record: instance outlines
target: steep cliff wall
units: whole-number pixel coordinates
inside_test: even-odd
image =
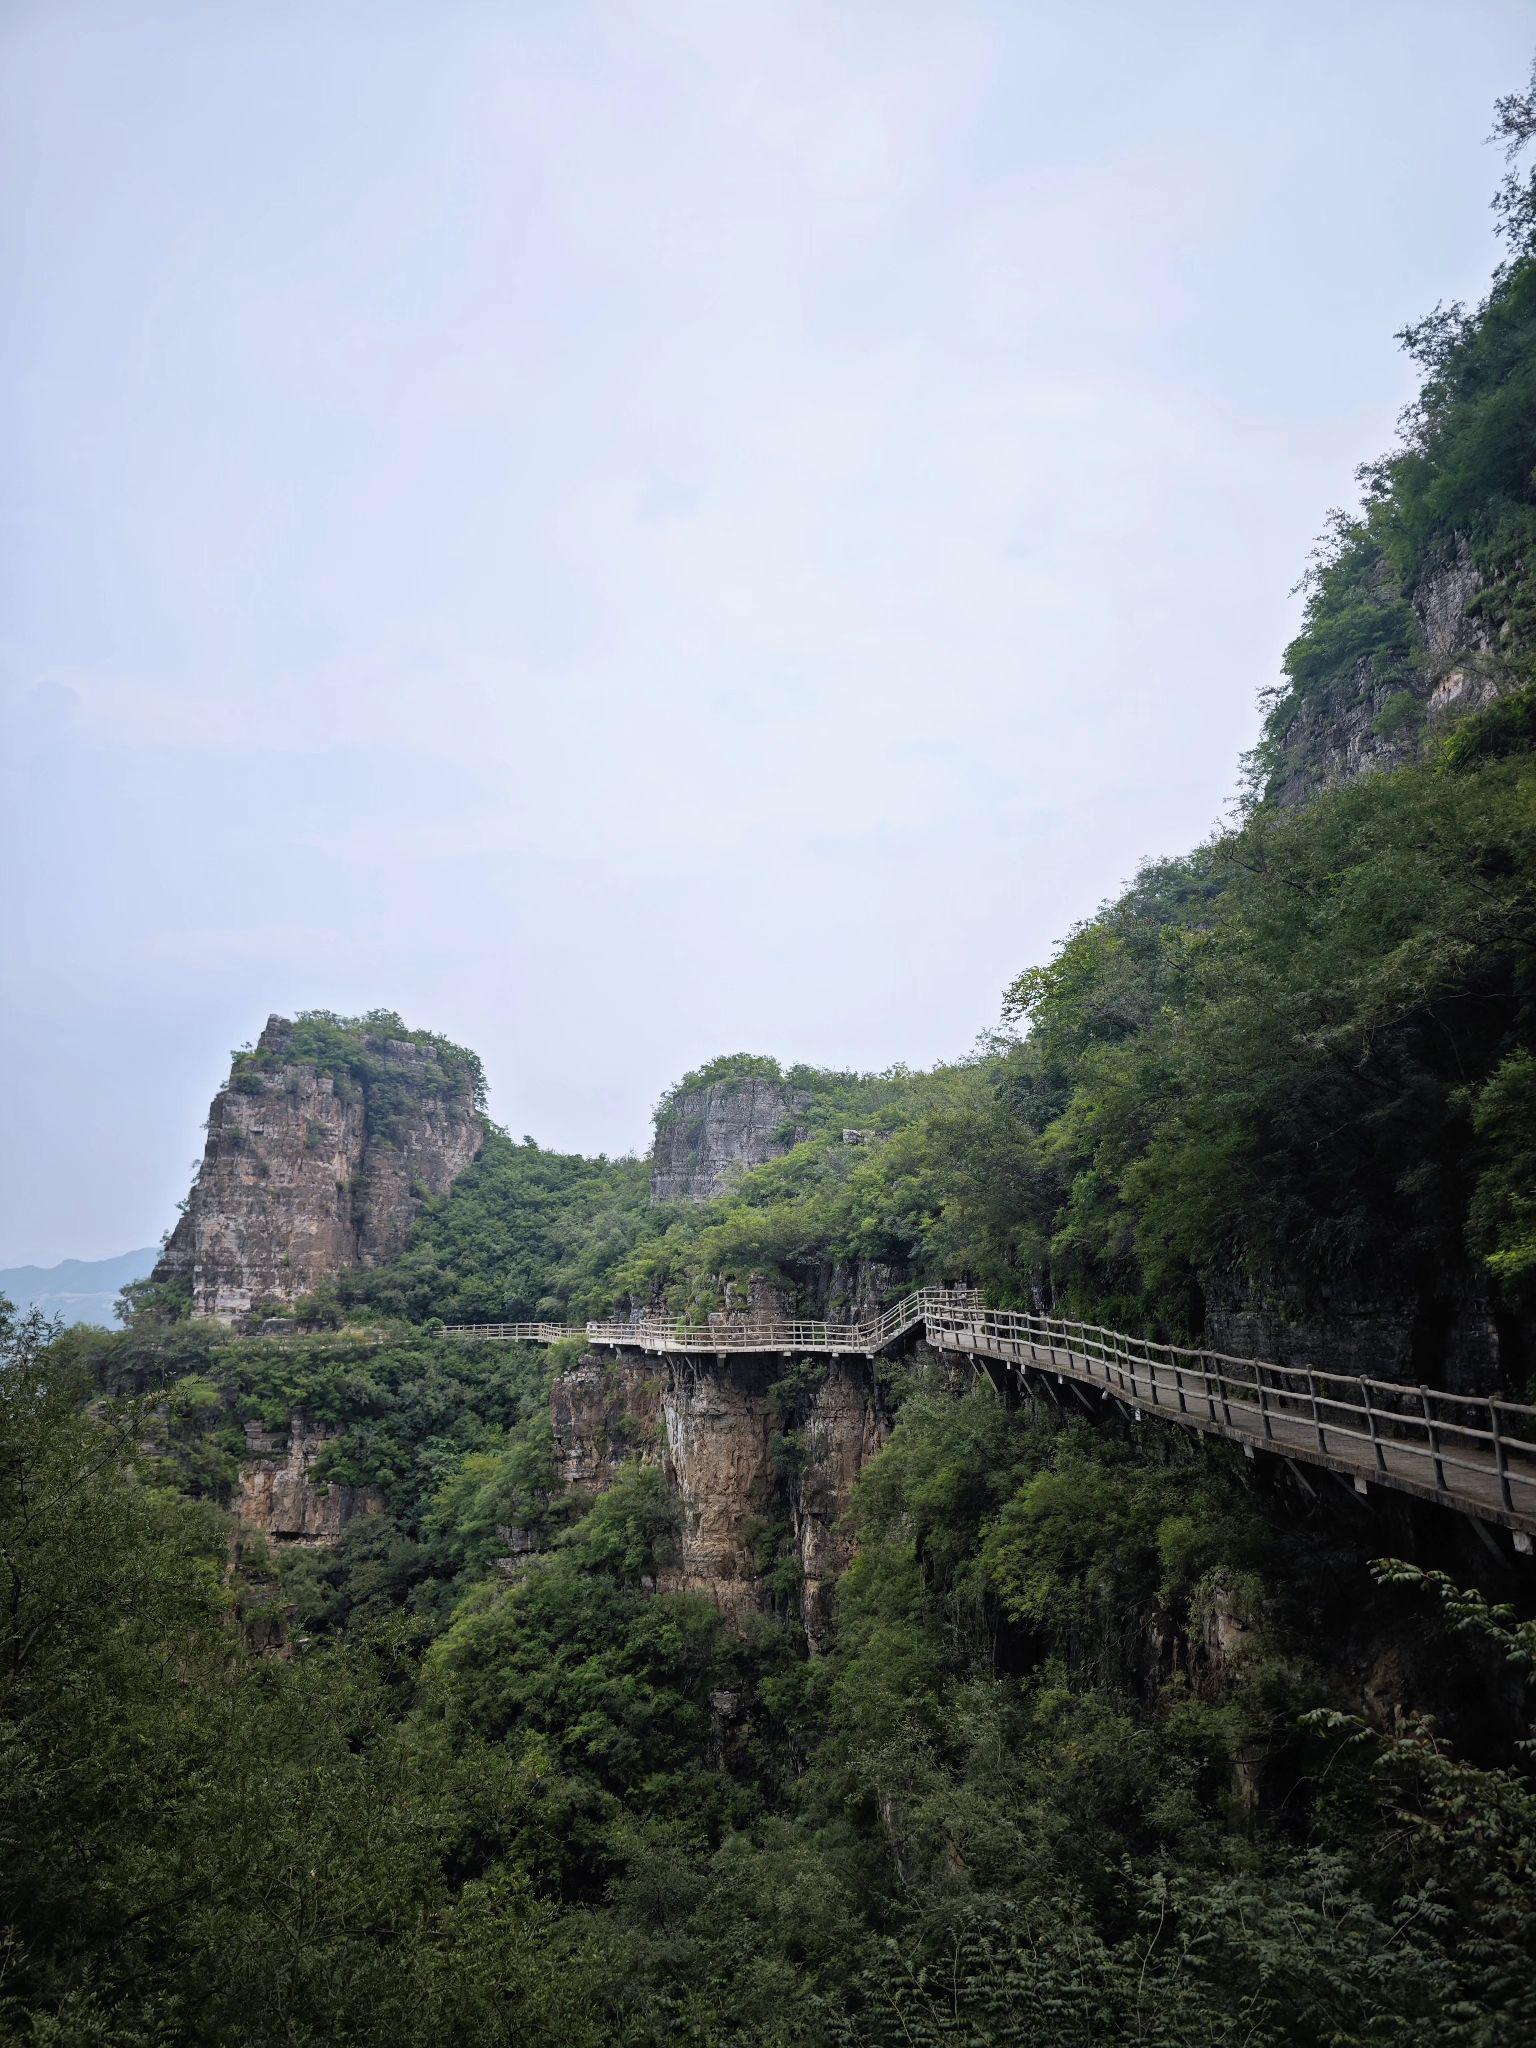
[[[253,1051],[236,1057],[229,1081],[211,1105],[204,1156],[190,1198],[152,1277],[189,1286],[193,1315],[232,1320],[259,1303],[290,1303],[353,1265],[381,1265],[401,1252],[423,1195],[443,1193],[479,1153],[486,1127],[478,1105],[479,1071],[471,1055],[384,1018],[349,1025],[333,1019],[271,1017]]]
[[[766,1075],[718,1080],[674,1095],[663,1107],[656,1124],[651,1186],[652,1202],[706,1202],[721,1193],[739,1172],[783,1155],[803,1134],[797,1125],[809,1097]]]
[[[1235,1289],[1207,1288],[1204,1339],[1213,1349],[1233,1356],[1258,1358],[1284,1365],[1308,1365],[1324,1371],[1436,1386],[1461,1394],[1486,1394],[1523,1383],[1528,1369],[1518,1332],[1501,1331],[1485,1286],[1470,1271],[1458,1285],[1449,1280],[1438,1292],[1411,1274],[1344,1277],[1324,1296],[1302,1308],[1279,1289],[1260,1299]]]
[[[837,1579],[852,1560],[853,1543],[845,1520],[859,1474],[887,1439],[891,1419],[881,1400],[873,1366],[842,1359],[833,1361],[809,1393],[801,1430],[803,1461],[790,1497],[794,1545],[801,1575],[800,1609],[810,1643],[817,1647],[824,1638],[831,1616],[831,1601]]]
[[[646,1354],[637,1350],[616,1355],[589,1353],[556,1379],[550,1396],[558,1478],[563,1485],[591,1495],[607,1487],[627,1458],[638,1455],[651,1462],[659,1455],[661,1413],[660,1366]]]
[[[336,1433],[314,1425],[299,1411],[291,1415],[286,1433],[265,1431],[257,1422],[245,1425],[247,1455],[241,1466],[239,1495],[233,1508],[243,1531],[266,1538],[271,1544],[318,1548],[334,1545],[349,1522],[358,1515],[378,1511],[383,1501],[378,1489],[324,1481],[315,1476],[314,1466]]]
[[[1444,545],[1409,590],[1398,586],[1384,563],[1377,566],[1370,589],[1374,607],[1383,614],[1400,609],[1407,627],[1403,643],[1386,656],[1377,651],[1345,664],[1323,686],[1292,694],[1277,741],[1275,766],[1269,785],[1271,797],[1289,807],[1321,790],[1363,773],[1397,766],[1421,753],[1428,738],[1459,716],[1481,709],[1526,679],[1524,667],[1511,657],[1508,627],[1479,606],[1484,582],[1463,541]]]
[[[556,1381],[551,1398],[558,1471],[566,1483],[588,1492],[601,1491],[630,1456],[661,1465],[678,1494],[683,1516],[677,1559],[661,1589],[701,1593],[738,1620],[770,1600],[769,1575],[782,1588],[786,1562],[799,1585],[795,1600],[813,1648],[825,1637],[832,1586],[849,1561],[851,1544],[844,1521],[858,1474],[884,1440],[889,1425],[872,1366],[847,1360],[821,1363],[727,1353],[717,1358],[660,1360],[637,1351],[609,1359],[589,1354]]]

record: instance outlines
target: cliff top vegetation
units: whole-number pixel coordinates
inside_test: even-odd
[[[273,1016],[255,1043],[241,1046],[232,1053],[230,1085],[238,1090],[256,1088],[275,1068],[292,1065],[308,1065],[340,1082],[373,1090],[407,1087],[469,1093],[478,1109],[485,1105],[485,1079],[479,1055],[437,1033],[408,1027],[395,1011],[380,1008],[351,1018],[323,1009],[300,1011],[292,1020]],[[427,1055],[407,1080],[402,1075],[402,1050]]]
[[[1358,470],[1363,502],[1357,512],[1334,510],[1302,581],[1307,603],[1302,631],[1284,652],[1285,682],[1266,694],[1267,726],[1252,763],[1255,791],[1296,767],[1287,745],[1299,712],[1309,701],[1349,701],[1367,687],[1391,690],[1379,718],[1417,724],[1427,652],[1424,624],[1414,602],[1427,576],[1466,564],[1479,583],[1467,609],[1508,681],[1531,680],[1536,652],[1536,263],[1536,175],[1522,159],[1536,132],[1536,81],[1498,103],[1494,139],[1504,142],[1508,169],[1493,202],[1507,254],[1481,306],[1441,305],[1398,336],[1423,374],[1418,395],[1401,417],[1398,447]]]

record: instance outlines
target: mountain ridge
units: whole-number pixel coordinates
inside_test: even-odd
[[[24,1263],[0,1270],[0,1291],[21,1314],[36,1306],[49,1315],[61,1315],[67,1323],[82,1322],[113,1328],[120,1326],[114,1304],[122,1287],[148,1276],[161,1252],[159,1246],[149,1246],[98,1260],[66,1258],[50,1266]]]

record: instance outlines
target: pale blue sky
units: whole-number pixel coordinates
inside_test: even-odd
[[[500,1119],[562,1148],[643,1146],[651,1102],[678,1072],[721,1049],[873,1067],[958,1054],[997,1016],[999,990],[1152,854],[1182,850],[1219,819],[1296,611],[1288,593],[1326,509],[1384,444],[1411,384],[1392,331],[1443,297],[1477,294],[1491,269],[1491,101],[1524,80],[1534,20],[1526,0],[1356,0],[1356,4],[792,4],[273,0],[11,0],[0,19],[4,586],[0,654],[6,745],[1,1263],[106,1255],[154,1239],[170,1221],[229,1051],[276,1009],[388,1005],[481,1051]]]

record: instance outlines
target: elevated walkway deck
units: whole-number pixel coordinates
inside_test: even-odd
[[[1513,1531],[1516,1550],[1529,1553],[1536,1528],[1536,1407],[1164,1344],[1075,1321],[987,1308],[971,1290],[931,1289],[912,1293],[866,1324],[722,1317],[701,1325],[657,1316],[575,1325],[528,1323],[451,1326],[448,1335],[544,1345],[572,1336],[598,1347],[631,1348],[662,1355],[876,1356],[919,1332],[932,1347],[1027,1374],[1039,1372],[1148,1416],[1333,1472],[1362,1494],[1379,1485],[1443,1504]]]

